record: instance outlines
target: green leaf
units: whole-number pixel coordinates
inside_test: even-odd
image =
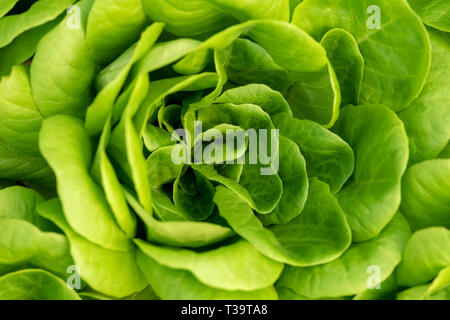
[[[38,136],[43,117],[40,112],[34,101],[30,86],[28,68],[23,66],[15,66],[9,76],[1,78],[0,85],[0,112],[2,116],[0,120],[0,132],[2,141],[18,151],[27,154],[35,156],[39,156],[38,141]]]
[[[270,213],[276,207],[282,196],[282,180],[276,175],[262,176],[260,173],[260,166],[256,165],[247,165],[247,186],[240,184],[234,180],[221,175],[213,166],[192,164],[193,169],[199,172],[210,180],[217,182],[224,185],[235,193],[241,199],[247,203],[258,212],[263,214]],[[246,189],[250,186],[251,190]],[[252,176],[254,180],[250,180]]]
[[[289,21],[289,0],[265,0],[267,1],[251,0],[244,1],[236,0],[210,0],[211,3],[219,8],[223,12],[232,16],[240,21],[243,21],[255,19],[267,19]]]
[[[111,126],[109,117],[102,133],[98,146],[94,161],[93,167],[91,171],[93,176],[97,183],[102,185],[107,199],[116,220],[118,224],[128,237],[132,238],[136,235],[137,227],[136,217],[129,210],[121,185],[114,168],[108,157],[106,151],[106,147],[109,141]]]
[[[0,278],[0,299],[5,300],[81,300],[77,293],[73,289],[69,289],[64,281],[45,271],[36,269],[28,269],[24,270],[18,271],[5,275]]]
[[[126,65],[121,68],[116,77],[98,93],[94,100],[87,110],[86,115],[86,126],[90,135],[98,135],[102,130],[110,113],[113,111],[114,103],[121,90],[134,63],[141,59],[157,40],[163,29],[163,24],[155,23],[142,32],[141,37],[134,48],[133,54],[130,57]],[[98,0],[96,4],[101,3]]]
[[[357,105],[359,101],[359,97],[363,78],[364,64],[364,59],[359,50],[357,42],[351,34],[343,29],[335,28],[326,33],[321,40],[321,44],[326,49],[328,58],[335,71],[339,83],[341,94],[341,105],[344,106],[351,104]]]
[[[3,231],[0,237],[0,263],[10,265],[25,262],[29,262],[34,265],[50,270],[63,276],[68,266],[73,265],[73,261],[70,255],[68,242],[65,236],[60,234],[49,232],[43,232],[28,222],[16,219],[0,219],[0,226]]]
[[[234,232],[229,228],[207,222],[183,221],[160,221],[155,219],[152,214],[146,211],[133,196],[126,192],[127,200],[145,224],[147,228],[147,240],[153,242],[169,246],[180,247],[197,248],[214,244],[234,235]]]
[[[438,158],[446,159],[450,159],[450,142],[439,155]]]
[[[428,28],[428,33],[431,39],[432,51],[432,55],[431,68],[423,90],[419,96],[408,109],[399,114],[400,118],[404,123],[409,138],[410,158],[410,163],[413,164],[422,161],[436,158],[448,143],[450,139],[450,104],[450,98],[447,91],[448,85],[450,82],[450,76],[447,71],[447,67],[450,62],[450,58],[448,54],[450,47],[450,35]]]
[[[338,80],[332,65],[328,62],[320,71],[309,73],[297,73],[295,79],[297,82],[291,87],[287,93],[287,99],[295,117],[302,119],[308,119],[319,123],[328,128],[332,126],[338,118],[339,114],[339,108],[341,104],[341,94]]]
[[[201,0],[143,0],[142,5],[147,16],[154,21],[164,22],[167,26],[166,28],[169,32],[179,36],[185,36],[191,38],[205,38],[219,31],[236,22],[233,18],[225,15],[209,1]]]
[[[271,228],[265,228],[252,212],[251,208],[231,191],[221,186],[217,187],[215,198],[221,216],[225,218],[232,228],[242,237],[251,243],[261,252],[272,259],[292,265],[301,266],[313,265],[331,261],[339,257],[350,244],[350,231],[345,219],[344,215],[335,198],[331,195],[327,185],[314,179],[311,183],[308,200],[302,213],[288,223],[281,225],[276,225]],[[330,230],[335,231],[331,238]]]
[[[33,29],[26,31],[16,38],[8,45],[0,49],[0,61],[3,61],[0,65],[0,77],[10,73],[13,66],[24,63],[33,56],[40,40],[57,25],[60,23],[62,17],[58,18]]]
[[[184,164],[177,164],[172,161],[172,154],[177,146],[166,146],[158,149],[149,156],[146,161],[148,176],[149,183],[152,188],[156,189],[165,184],[175,181],[180,175],[182,171]]]
[[[254,249],[252,245],[245,241],[240,241],[211,250],[198,253],[190,250],[176,248],[156,246],[138,239],[135,242],[141,251],[161,265],[175,269],[187,270],[193,274],[199,281],[208,286],[225,290],[237,290],[248,291],[266,288],[274,283],[280,274],[283,268],[282,264],[271,260]],[[244,265],[241,261],[245,261]]]
[[[276,207],[271,213],[259,216],[260,220],[265,224],[285,224],[287,223],[299,215],[303,209],[308,195],[308,177],[307,177],[305,160],[296,144],[290,140],[280,135],[279,140],[280,143],[279,148],[281,163],[280,161],[278,174],[281,179],[283,191],[281,198]]]
[[[395,300],[396,293],[398,292],[399,288],[396,280],[395,273],[394,273],[386,279],[380,283],[378,287],[369,288],[366,290],[357,294],[352,300]]]
[[[80,269],[82,278],[95,290],[105,294],[120,298],[141,290],[145,288],[147,284],[135,261],[136,250],[133,246],[127,251],[114,251],[97,245],[85,239],[73,231],[65,219],[59,200],[54,199],[40,205],[38,209],[39,214],[51,220],[61,228],[66,234],[70,243],[71,253],[76,264]]]
[[[450,300],[450,287],[448,286],[436,292],[428,297],[424,298],[424,295],[429,287],[428,283],[427,285],[423,285],[412,287],[401,292],[397,293],[397,300]]]
[[[95,1],[87,22],[86,41],[97,63],[101,65],[109,62],[139,38],[139,35],[143,30],[146,24],[146,20],[140,0],[99,0]]]
[[[4,189],[0,190],[0,219],[17,219],[29,222],[43,231],[55,231],[54,228],[49,221],[39,216],[36,212],[36,206],[44,201],[41,195],[35,191],[31,189],[19,186],[12,186]]]
[[[414,11],[421,17],[423,22],[428,25],[432,27],[443,31],[450,32],[450,5],[448,1],[442,0],[408,0],[408,2]]]
[[[285,93],[291,85],[295,82],[288,71],[282,68],[274,62],[272,58],[263,47],[247,39],[236,39],[231,46],[230,58],[226,70],[229,80],[240,85],[254,84],[255,83],[264,84],[275,90]],[[251,101],[246,102],[251,104]]]
[[[51,180],[52,172],[45,160],[40,156],[35,156],[23,153],[14,149],[14,148],[5,143],[0,138],[0,178],[15,180],[32,180],[40,183],[50,178]]]
[[[450,159],[436,159],[422,162],[411,167],[406,172],[402,182],[402,198],[401,209],[411,225],[412,229],[420,229],[435,226],[442,226],[450,229]]]
[[[4,47],[12,42],[17,37],[26,31],[44,24],[54,19],[76,1],[74,0],[41,0],[34,3],[29,10],[21,14],[7,16],[0,19],[0,48]]]
[[[192,39],[178,39],[171,41],[158,43],[138,62],[133,70],[134,74],[151,72],[157,70],[178,60],[185,56],[190,52],[198,47],[202,43]]]
[[[228,103],[235,104],[252,104],[258,106],[272,118],[276,115],[281,113],[291,115],[292,113],[288,104],[281,93],[277,92],[262,84],[250,84],[245,86],[239,87],[225,91],[222,95],[215,100],[215,103],[224,104]]]
[[[190,271],[169,268],[158,263],[143,253],[138,250],[137,257],[137,262],[148,281],[159,297],[170,300],[183,300],[187,299],[194,300],[246,300],[250,299],[259,300],[275,300],[278,296],[273,286],[252,291],[233,291],[223,290],[207,286],[197,280]]]
[[[412,286],[423,284],[433,279],[438,274],[440,270],[446,267],[450,264],[450,231],[442,227],[432,227],[426,229],[420,230],[414,233],[408,243],[403,254],[403,259],[397,270],[397,277],[399,285]]]
[[[442,289],[446,289],[448,293],[449,292],[450,282],[450,266],[447,267],[443,269],[442,269],[426,291],[423,298],[425,299],[431,296]]]
[[[101,188],[96,184],[89,174],[91,162],[91,146],[88,134],[80,120],[66,116],[60,115],[44,120],[40,134],[39,144],[42,153],[54,171],[58,182],[57,188],[64,210],[64,214],[72,228],[82,236],[95,243],[109,249],[126,251],[130,249],[131,243],[116,223]]]
[[[83,0],[78,4],[81,11],[81,25],[76,27],[70,25],[69,22],[72,17],[68,16],[39,42],[30,70],[31,85],[34,99],[41,113],[46,117],[58,114],[65,114],[75,116],[82,116],[91,100],[91,87],[94,77],[95,65],[85,39],[84,23],[92,5],[92,0]]]
[[[394,112],[382,105],[363,105],[358,107],[350,106],[343,109],[339,121],[334,129],[352,148],[355,154],[355,169],[352,177],[337,195],[338,200],[346,214],[352,233],[354,242],[364,241],[374,237],[383,229],[392,218],[400,205],[400,195],[401,178],[406,168],[408,157],[408,146],[407,137],[403,125]]]
[[[369,3],[364,0],[311,0],[302,2],[296,9],[293,18],[292,23],[306,31],[318,41],[330,30],[336,28],[341,28],[352,34],[356,41],[365,63],[359,103],[382,103],[396,111],[404,110],[418,96],[422,89],[428,73],[430,62],[430,43],[424,27],[417,16],[404,1],[375,0]],[[378,6],[380,15],[380,29],[373,23],[377,16],[370,6]]]
[[[147,75],[142,74],[137,78],[136,85],[130,98],[129,104],[125,111],[122,119],[125,123],[125,143],[128,162],[130,166],[132,179],[140,201],[146,210],[151,210],[152,206],[150,185],[144,156],[142,152],[141,138],[140,131],[137,131],[132,119],[140,104],[147,93],[149,86],[149,81]]]
[[[20,0],[4,0],[0,5],[0,18],[7,14],[16,4]]]
[[[297,144],[306,161],[306,168],[309,176],[318,178],[328,184],[333,194],[339,191],[352,174],[354,169],[354,157],[353,152],[349,145],[340,137],[316,123],[308,120],[301,120],[293,118],[288,115],[282,114],[271,118],[275,125],[280,131],[281,135],[289,138]]]
[[[210,181],[199,172],[190,170],[188,169],[185,173],[177,178],[173,185],[173,198],[175,205],[183,210],[189,216],[190,220],[197,221],[202,221],[207,219],[212,214],[214,207],[213,199],[215,191],[213,186]],[[193,186],[193,188],[185,188],[183,184],[187,184],[185,180],[190,180],[190,183],[189,187]]]
[[[397,265],[401,260],[402,252],[410,235],[410,230],[407,221],[401,214],[397,214],[383,231],[376,237],[365,242],[354,244],[338,259],[323,265],[302,268],[287,266],[276,284],[277,288],[288,288],[300,295],[315,299],[323,297],[338,297],[352,295],[366,290],[371,276],[370,267],[374,266],[379,268],[379,282],[387,279]]]
[[[148,151],[153,152],[163,147],[169,146],[177,142],[171,139],[171,134],[163,129],[150,124],[147,125],[143,134],[144,144]]]

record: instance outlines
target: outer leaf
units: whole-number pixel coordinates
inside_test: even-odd
[[[240,199],[231,191],[221,186],[217,187],[215,200],[220,213],[237,233],[251,243],[261,252],[272,259],[292,265],[303,266],[324,263],[336,259],[350,245],[350,231],[345,219],[344,215],[337,202],[330,193],[326,185],[314,179],[310,186],[309,196],[304,211],[295,219],[284,225],[277,225],[269,229],[263,227],[261,223],[254,215],[251,209],[244,201]],[[334,234],[330,236],[330,230],[334,230]]]
[[[36,269],[27,269],[8,274],[0,278],[0,299],[5,300],[81,300],[77,293],[73,290],[68,288],[64,281],[45,271]]]
[[[397,300],[450,300],[450,287],[448,286],[436,292],[428,297],[424,298],[424,295],[429,287],[429,285],[422,285],[413,287],[403,291],[397,294]]]
[[[267,19],[276,20],[289,21],[289,0],[248,0],[244,2],[239,0],[211,0],[211,3],[224,12],[232,16],[240,21],[244,21],[254,19]]]
[[[28,69],[22,66],[15,66],[8,77],[1,78],[0,85],[0,112],[2,116],[0,119],[0,131],[1,139],[12,148],[29,155],[39,156],[38,141],[38,136],[43,117],[34,102],[29,80]]]
[[[368,241],[352,245],[340,258],[332,262],[322,265],[303,268],[293,267],[287,266],[284,271],[277,284],[277,288],[287,288],[292,290],[297,294],[309,297],[314,299],[322,297],[337,297],[351,295],[364,291],[367,287],[367,282],[370,276],[367,271],[370,266],[378,266],[380,271],[380,281],[385,280],[393,271],[396,266],[401,260],[401,254],[410,235],[409,227],[406,220],[401,214],[397,214],[383,231],[376,237]]]
[[[320,40],[330,29],[341,28],[352,34],[356,40],[365,62],[364,73],[360,97],[360,103],[380,103],[388,106],[396,111],[404,110],[418,96],[422,89],[427,75],[430,63],[430,46],[428,37],[425,29],[421,22],[405,1],[377,0],[370,2],[363,0],[305,0],[295,10],[292,23],[298,26],[313,36],[316,40]],[[380,29],[373,28],[369,29],[367,25],[374,17],[372,11],[368,14],[366,13],[371,4],[380,7],[381,19]],[[396,63],[387,63],[386,57],[390,60]]]
[[[0,139],[0,177],[13,180],[30,180],[42,182],[48,182],[49,177],[52,178],[52,172],[43,158],[39,156],[34,156],[19,152],[12,147],[6,144]]]
[[[54,231],[52,226],[49,222],[38,215],[37,214],[35,209],[37,205],[43,202],[42,196],[34,190],[19,186],[13,186],[0,190],[0,219],[17,219],[27,221],[36,226],[43,231]]]
[[[222,300],[231,299],[267,299],[277,299],[277,294],[273,286],[266,288],[253,291],[228,291],[210,287],[203,284],[196,279],[193,274],[188,271],[172,269],[159,264],[157,262],[141,252],[137,252],[137,260],[138,264],[148,281],[154,289],[158,296],[163,299],[182,300],[186,299],[195,300],[218,299]]]
[[[9,74],[13,66],[24,63],[33,56],[40,40],[51,30],[61,22],[61,17],[51,21],[40,26],[27,31],[16,38],[7,46],[0,49],[0,61],[3,61],[0,65],[0,77]]]
[[[401,178],[406,168],[408,157],[408,150],[407,137],[402,123],[390,109],[381,105],[364,105],[356,107],[349,106],[343,110],[340,120],[335,129],[338,134],[351,146],[355,153],[355,170],[351,179],[343,189],[338,193],[337,197],[346,215],[353,234],[353,241],[363,241],[376,236],[393,217],[400,204],[400,194]]]
[[[422,161],[436,158],[437,156],[448,143],[450,139],[450,98],[448,91],[450,80],[450,75],[448,71],[448,67],[450,60],[448,53],[450,49],[450,35],[429,28],[428,32],[430,36],[432,47],[432,54],[431,69],[423,90],[417,99],[413,102],[412,106],[400,114],[400,118],[404,123],[409,138],[410,154],[411,152],[410,161],[413,164]]]
[[[140,33],[145,28],[146,20],[140,0],[96,0],[93,6],[87,24],[87,28],[86,39],[88,46],[91,50],[96,61],[102,65],[109,62],[131,44],[138,39]],[[106,35],[114,35],[112,36],[104,36]]]
[[[79,120],[66,116],[55,116],[44,121],[41,129],[39,145],[42,153],[54,171],[58,182],[58,193],[63,204],[65,216],[76,232],[93,242],[110,249],[124,251],[130,249],[131,243],[115,222],[113,216],[102,191],[90,176],[88,171],[90,167],[91,157],[91,147],[88,135],[83,125]]]
[[[140,104],[147,93],[149,85],[148,75],[142,74],[137,79],[136,85],[131,96],[129,104],[125,110],[123,119],[125,128],[125,143],[128,162],[130,165],[132,179],[140,201],[146,210],[151,210],[152,206],[151,199],[150,183],[147,177],[147,169],[144,156],[142,153],[142,147],[140,137],[140,131],[137,131],[132,120],[133,116],[138,109]]]
[[[403,179],[402,186],[402,199],[401,210],[405,215],[413,229],[420,229],[433,226],[441,226],[450,228],[450,159],[438,159],[426,161],[415,165],[408,169]]]
[[[12,15],[4,17],[0,21],[0,49],[13,41],[18,36],[26,31],[50,21],[54,19],[76,1],[74,0],[41,0],[34,3],[29,10],[22,14],[18,15]]]
[[[248,291],[262,289],[267,287],[273,284],[279,276],[283,268],[282,264],[271,260],[264,256],[254,249],[252,245],[245,241],[241,241],[212,250],[199,253],[185,249],[177,249],[169,247],[161,247],[150,244],[136,238],[135,242],[141,251],[162,265],[175,269],[186,270],[190,272],[202,283],[209,286],[225,290],[239,290]],[[245,264],[241,263],[245,260]]]
[[[60,274],[64,275],[68,266],[73,265],[73,261],[70,255],[68,243],[66,237],[60,234],[48,232],[42,232],[30,223],[22,220],[14,219],[0,219],[0,226],[3,231],[0,237],[0,263],[10,265],[24,262],[28,262]]]
[[[19,0],[4,0],[0,5],[0,18],[7,14],[16,4]]]
[[[442,0],[408,0],[408,2],[412,8],[422,19],[424,23],[435,28],[443,31],[450,32],[450,5],[448,1]]]
[[[85,41],[84,24],[92,4],[92,0],[83,0],[78,4],[81,8],[81,25],[77,28],[69,27],[69,19],[73,19],[69,15],[55,28],[46,35],[39,43],[31,66],[30,75],[33,96],[40,111],[46,117],[58,114],[66,114],[74,116],[83,116],[91,98],[91,87],[94,77],[95,65],[88,47]]]
[[[62,210],[59,200],[53,199],[39,206],[38,211],[41,215],[51,220],[61,228],[66,234],[70,242],[71,252],[76,265],[80,267],[82,277],[93,289],[105,294],[120,298],[141,290],[145,288],[147,284],[135,261],[135,248],[131,247],[129,251],[115,251],[104,248],[86,240],[73,231],[65,219]]]
[[[437,292],[442,289],[447,290],[445,291],[450,292],[450,266],[448,266],[440,271],[438,275],[433,281],[429,287],[426,291],[423,298],[425,299],[431,296]]]
[[[432,227],[415,232],[409,241],[403,254],[403,259],[401,263],[398,267],[397,274],[398,284],[406,286],[413,286],[425,283],[435,277],[439,271],[450,264],[450,230],[440,227]]]

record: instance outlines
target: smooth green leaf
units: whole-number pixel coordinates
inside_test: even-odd
[[[277,288],[287,288],[292,290],[297,294],[309,297],[315,299],[323,297],[336,297],[352,295],[366,290],[372,274],[371,268],[375,267],[380,271],[376,278],[381,282],[387,279],[401,260],[403,250],[410,235],[410,230],[407,221],[401,214],[397,214],[383,231],[376,237],[370,240],[352,245],[341,257],[334,261],[321,265],[303,268],[287,266],[276,284]]]
[[[430,62],[430,43],[424,27],[418,17],[410,8],[405,1],[375,0],[370,3],[364,0],[310,0],[302,2],[296,9],[293,18],[292,23],[306,31],[318,41],[330,30],[336,28],[341,28],[352,34],[356,41],[365,63],[359,103],[381,103],[397,111],[405,109],[418,96],[422,89],[428,73]],[[377,6],[379,10],[379,18],[376,9],[370,6]],[[378,18],[380,22],[379,29],[376,23]]]
[[[422,162],[411,167],[406,172],[402,182],[402,198],[401,209],[413,229],[420,229],[433,226],[441,226],[450,228],[450,159],[436,159]]]
[[[444,268],[450,264],[450,231],[442,227],[432,227],[426,229],[420,230],[414,233],[408,243],[403,254],[403,259],[397,270],[397,277],[399,285],[412,286],[423,284],[433,279],[438,274],[440,270]]]
[[[250,207],[244,201],[240,199],[231,191],[221,186],[217,188],[215,199],[221,216],[225,218],[232,228],[241,236],[251,243],[261,252],[272,259],[292,265],[301,266],[313,265],[331,261],[339,257],[350,244],[350,231],[341,208],[334,197],[330,193],[325,183],[313,180],[310,187],[308,200],[302,213],[288,223],[281,225],[276,225],[271,228],[265,228],[253,213]],[[330,237],[330,230],[334,230],[333,237]]]
[[[211,250],[198,253],[190,250],[176,248],[155,246],[138,239],[135,242],[141,251],[161,265],[175,269],[186,270],[190,272],[202,283],[209,286],[225,290],[239,290],[248,291],[266,288],[274,283],[280,274],[283,268],[282,264],[269,259],[254,249],[252,245],[245,241],[240,241]],[[244,265],[241,261],[245,261]]]
[[[28,269],[24,270],[18,271],[5,275],[0,278],[0,299],[5,300],[81,300],[77,293],[73,289],[69,289],[64,281],[48,272],[36,269]]]
[[[350,106],[343,109],[339,121],[334,129],[352,148],[355,154],[355,169],[353,175],[346,185],[337,195],[340,204],[346,215],[353,234],[353,242],[364,241],[374,237],[383,229],[392,218],[400,205],[401,191],[401,178],[406,168],[408,157],[408,145],[406,133],[403,125],[394,112],[382,105],[363,105],[358,107]]]
[[[70,225],[76,232],[97,244],[110,249],[126,251],[130,248],[131,244],[129,240],[118,226],[103,193],[102,189],[95,183],[89,173],[91,162],[91,145],[88,134],[81,121],[72,117],[59,115],[45,120],[42,126],[39,145],[42,153],[54,171],[58,182],[57,188],[64,210],[65,216]]]
[[[136,257],[136,250],[133,246],[127,251],[114,251],[97,245],[85,239],[73,231],[64,217],[59,200],[53,199],[39,206],[38,211],[41,215],[51,220],[61,228],[66,234],[70,243],[71,253],[76,264],[80,269],[80,273],[83,279],[94,289],[105,294],[120,298],[141,290],[145,288],[147,284],[135,261]]]

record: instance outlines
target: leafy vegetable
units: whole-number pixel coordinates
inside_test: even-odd
[[[450,116],[449,81],[450,33],[448,1],[392,0],[120,0],[2,0],[0,4],[0,299],[81,299],[85,300],[188,299],[331,299],[335,300],[450,299],[450,191]]]

